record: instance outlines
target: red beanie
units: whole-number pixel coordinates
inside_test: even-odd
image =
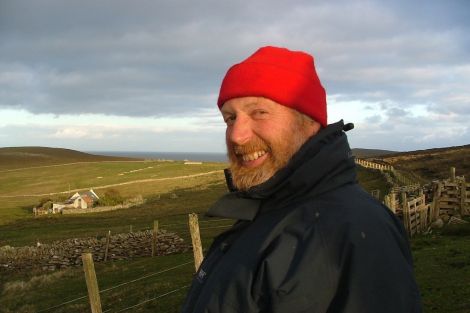
[[[225,102],[233,98],[252,96],[258,96],[268,98],[278,103],[292,108],[309,116],[320,123],[324,128],[327,124],[326,94],[316,73],[312,55],[299,51],[292,51],[282,48],[267,46],[259,49],[252,55],[242,62],[231,67],[224,78],[221,86],[217,104],[220,109]]]

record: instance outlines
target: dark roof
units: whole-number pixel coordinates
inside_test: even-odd
[[[98,200],[98,198],[94,193],[90,191],[85,191],[87,192],[79,192],[80,196],[87,196],[94,200],[94,201]]]

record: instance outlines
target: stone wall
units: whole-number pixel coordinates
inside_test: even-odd
[[[24,247],[14,247],[6,246],[0,247],[0,269],[7,270],[26,270],[34,268],[40,268],[44,270],[52,270],[74,266],[82,265],[81,256],[83,252],[91,252],[95,262],[99,262],[104,261],[106,245],[106,237],[102,238],[77,238],[53,242],[52,244],[43,244],[37,247],[28,246]],[[151,256],[152,231],[148,231],[111,235],[108,253],[108,260],[121,260],[136,257]],[[156,255],[164,255],[184,252],[189,250],[190,246],[186,243],[177,234],[160,230],[157,236],[157,248]]]
[[[127,204],[121,204],[113,206],[101,206],[86,208],[72,208],[74,207],[63,208],[61,212],[63,214],[78,214],[93,213],[110,211],[122,209],[127,209],[131,207],[137,205],[134,203],[131,203]]]

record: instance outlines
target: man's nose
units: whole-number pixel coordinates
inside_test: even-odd
[[[252,130],[251,125],[248,119],[242,116],[238,116],[232,125],[227,128],[227,136],[229,140],[233,143],[237,145],[243,145],[250,141],[252,134]]]

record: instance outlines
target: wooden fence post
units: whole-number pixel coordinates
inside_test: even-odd
[[[107,234],[106,241],[105,253],[104,260],[106,263],[108,256],[110,241],[111,231],[109,230]]]
[[[411,237],[412,233],[411,225],[410,220],[410,214],[409,207],[408,205],[406,192],[402,192],[401,195],[402,204],[403,218],[403,223],[410,237]]]
[[[130,234],[131,233],[133,232],[133,227],[134,226],[130,225],[129,230]]]
[[[202,262],[203,258],[202,246],[201,242],[200,233],[197,214],[193,213],[192,213],[190,214],[189,215],[189,225],[191,236],[192,241],[196,272],[198,271],[199,267]]]
[[[450,170],[450,176],[451,182],[455,182],[455,167],[451,167]]]
[[[392,209],[390,203],[390,197],[388,194],[384,196],[384,205],[388,207],[391,211]]]
[[[466,215],[466,195],[466,185],[465,176],[464,178],[460,183],[460,214],[462,217]]]
[[[393,212],[396,213],[397,206],[396,205],[396,197],[394,192],[393,192],[389,194],[390,198],[390,204]]]
[[[422,233],[426,231],[428,226],[428,212],[426,203],[426,199],[424,193],[423,193],[420,195],[421,199],[421,204],[419,209],[420,213],[420,222],[421,230],[420,232]],[[421,191],[423,190],[421,189],[420,189]]]
[[[156,255],[157,249],[157,239],[158,229],[159,227],[158,220],[154,220],[153,228],[152,239],[152,257]]]
[[[433,204],[432,202],[433,208],[433,214],[432,218],[433,220],[437,220],[439,218],[440,214],[440,202],[442,186],[442,182],[439,181],[436,186],[436,189],[434,190],[433,199]]]
[[[85,274],[85,278],[88,291],[89,299],[92,313],[102,313],[99,291],[95,270],[93,261],[91,253],[83,253],[82,258],[83,266]]]
[[[406,192],[402,191],[401,194],[402,206],[402,210],[404,211],[407,205],[407,197]]]

